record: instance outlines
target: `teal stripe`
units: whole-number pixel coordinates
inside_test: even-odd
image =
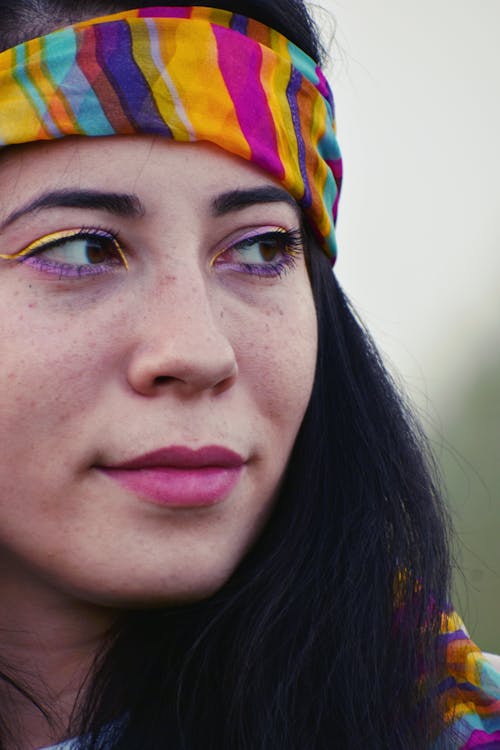
[[[324,134],[317,144],[317,149],[321,159],[333,161],[341,158],[337,140],[333,130],[328,119],[325,120],[326,129]],[[327,206],[332,206],[338,194],[338,187],[335,181],[332,171],[328,169],[325,183],[323,191],[323,197],[324,201]]]
[[[77,62],[77,55],[78,51],[75,31],[70,28],[46,37],[46,45],[45,50],[47,68],[55,85],[61,92],[69,104],[76,121],[84,134],[93,134],[97,132],[101,135],[113,135],[114,131],[99,101],[85,76],[80,69]]]
[[[290,55],[292,65],[300,71],[302,75],[310,81],[313,85],[317,85],[319,81],[316,71],[316,63],[304,52],[292,42],[288,41],[287,47]]]
[[[489,663],[485,659],[481,669],[481,688],[496,700],[500,700],[500,676],[498,671]]]
[[[482,718],[476,713],[470,713],[450,724],[444,732],[436,742],[432,744],[430,750],[442,750],[444,739],[446,742],[455,741],[453,747],[463,747],[470,738],[474,731],[481,731],[486,733],[492,735],[499,730],[498,715],[487,718]],[[455,743],[460,742],[460,746]],[[445,746],[448,747],[445,741]]]
[[[58,138],[62,136],[61,132],[54,122],[48,111],[45,103],[34,84],[29,77],[27,70],[27,66],[26,45],[22,44],[15,49],[16,56],[15,60],[16,64],[13,70],[13,76],[34,108],[38,113],[39,120],[45,124],[47,129],[54,138]]]

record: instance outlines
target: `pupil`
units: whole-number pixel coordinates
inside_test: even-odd
[[[88,260],[92,263],[101,263],[106,260],[107,254],[103,244],[92,243],[88,242],[87,256]]]
[[[276,255],[278,251],[274,245],[262,243],[261,248],[261,255],[265,261],[272,261]]]

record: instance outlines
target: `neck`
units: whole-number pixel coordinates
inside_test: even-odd
[[[105,643],[107,634],[117,615],[113,610],[85,603],[37,585],[9,585],[8,577],[4,577],[0,584],[0,596],[3,604],[0,616],[0,670],[13,682],[0,681],[0,704],[7,707],[8,732],[15,740],[2,743],[7,750],[31,750],[58,742],[66,737],[72,715],[78,710],[79,700],[84,692],[85,683],[97,655]]]

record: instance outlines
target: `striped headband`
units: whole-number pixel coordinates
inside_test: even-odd
[[[75,24],[0,53],[0,146],[78,135],[91,136],[127,135],[136,133],[160,135],[182,142],[207,141],[255,164],[278,180],[300,205],[326,253],[336,260],[335,222],[343,167],[335,133],[333,96],[321,70],[313,60],[281,34],[256,21],[228,11],[202,7],[155,7],[123,12]]]

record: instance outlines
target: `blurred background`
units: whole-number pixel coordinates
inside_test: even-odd
[[[500,43],[500,0],[377,0],[321,0],[322,9],[315,7],[327,45],[334,38],[329,76],[336,99],[339,137],[345,164],[345,179],[340,209],[338,278],[373,335],[390,368],[413,400],[442,468],[447,495],[458,534],[455,603],[476,642],[485,650],[500,653]]]

